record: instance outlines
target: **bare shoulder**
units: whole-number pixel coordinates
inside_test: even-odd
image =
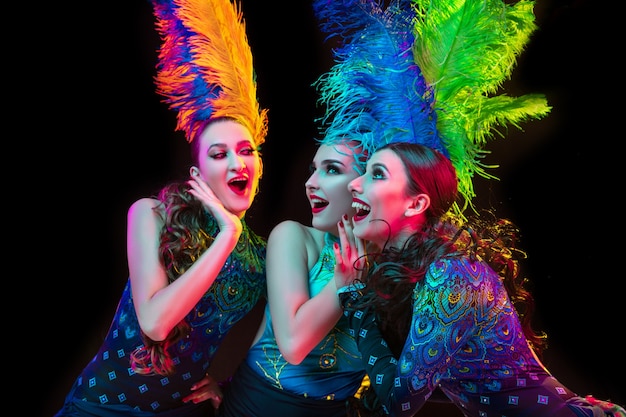
[[[160,217],[155,214],[154,208],[160,203],[157,199],[145,197],[137,200],[129,206],[128,215],[128,220],[134,223],[143,222],[149,220],[157,221]]]
[[[150,212],[158,205],[159,201],[154,198],[144,197],[146,198],[141,198],[132,203],[128,211],[130,213],[128,214],[135,213],[137,214]]]
[[[291,244],[295,244],[298,242],[304,242],[308,246],[317,242],[323,243],[323,232],[320,231],[310,226],[304,225],[299,222],[292,220],[284,220],[275,226],[270,233],[268,240],[268,246],[270,241],[275,241],[288,242]]]
[[[306,264],[307,269],[310,269],[317,260],[324,244],[324,232],[316,229],[310,226],[306,226],[296,221],[290,220],[286,220],[276,225],[269,235],[267,244],[268,262],[268,266],[275,259],[280,259],[282,266],[288,257],[290,261],[301,260]]]

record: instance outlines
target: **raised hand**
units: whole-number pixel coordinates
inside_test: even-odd
[[[192,178],[187,182],[191,187],[189,191],[190,193],[200,200],[207,209],[215,218],[218,223],[220,231],[227,230],[231,230],[238,234],[240,234],[242,230],[242,225],[239,217],[227,210],[208,184],[197,175],[192,174]]]
[[[334,250],[336,261],[334,275],[336,286],[340,288],[353,283],[357,280],[361,279],[363,272],[367,265],[366,250],[366,246],[364,240],[354,237],[352,222],[345,214],[338,223],[340,243],[334,245]]]

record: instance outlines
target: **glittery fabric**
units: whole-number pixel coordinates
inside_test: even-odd
[[[350,317],[350,326],[356,337],[373,386],[392,416],[412,416],[421,408],[437,386],[468,416],[485,417],[519,417],[523,416],[544,417],[573,417],[581,415],[570,400],[577,396],[554,378],[540,362],[527,344],[518,317],[505,289],[497,274],[484,263],[456,258],[444,258],[432,264],[424,280],[418,283],[413,291],[414,309],[411,329],[400,357],[395,359],[384,341],[372,314],[357,310]]]
[[[272,326],[272,321],[269,315],[269,306],[266,306],[266,324],[263,336],[249,351],[245,361],[249,367],[255,372],[268,384],[278,389],[307,398],[327,400],[343,400],[353,395],[357,390],[364,375],[364,369],[353,337],[348,334],[346,317],[342,317],[331,331],[307,356],[299,365],[289,364],[282,356],[278,348]],[[316,264],[309,274],[309,289],[312,297],[318,294],[333,277],[335,260],[332,244],[338,239],[326,233],[324,246]],[[241,397],[237,396],[236,402],[242,401]],[[237,378],[236,373],[233,379]]]
[[[255,306],[260,297],[265,295],[265,260],[266,242],[249,229],[244,221],[243,230],[236,248],[227,260],[215,282],[198,303],[187,319],[191,326],[191,333],[172,347],[177,372],[170,376],[136,374],[132,371],[129,360],[131,352],[142,345],[139,326],[133,305],[130,281],[126,284],[109,330],[98,352],[77,378],[72,389],[66,400],[66,409],[71,410],[73,401],[87,401],[90,407],[101,407],[103,415],[115,415],[114,409],[123,410],[117,415],[151,415],[170,410],[180,409],[176,416],[191,416],[192,412],[183,411],[195,407],[183,404],[182,398],[190,394],[190,386],[203,378],[222,340],[231,327]],[[214,237],[218,230],[215,223],[209,232]],[[70,413],[57,415],[75,415]]]

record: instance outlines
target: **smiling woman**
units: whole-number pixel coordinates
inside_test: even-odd
[[[212,416],[222,397],[215,378],[207,373],[224,336],[265,296],[265,261],[266,241],[247,226],[245,216],[258,192],[263,167],[259,150],[267,135],[267,110],[260,108],[256,98],[256,82],[250,49],[239,8],[228,0],[153,0],[157,29],[162,41],[156,75],[157,90],[177,114],[177,126],[190,144],[192,164],[186,179],[167,183],[155,196],[140,198],[130,205],[127,217],[127,254],[129,275],[109,328],[94,356],[77,375],[62,405],[54,416],[190,416]]]
[[[397,142],[380,147],[370,158],[365,174],[351,181],[349,187],[354,197],[370,208],[368,215],[352,219],[354,236],[374,244],[367,253],[372,265],[358,281],[339,290],[352,334],[357,335],[357,345],[369,376],[376,376],[359,402],[365,411],[378,402],[386,415],[412,417],[421,410],[434,391],[440,388],[465,416],[479,417],[489,415],[548,417],[626,417],[626,410],[620,405],[588,395],[578,395],[557,379],[539,359],[545,347],[545,335],[533,330],[534,297],[525,287],[527,280],[519,274],[521,261],[526,254],[517,247],[517,228],[509,221],[484,213],[466,220],[450,212],[458,194],[456,173],[451,161],[439,152],[417,143]],[[347,253],[359,250],[352,239],[341,237],[341,246],[348,245]],[[343,254],[336,253],[337,263],[350,266]]]
[[[312,227],[292,220],[281,221],[269,234],[267,250],[267,288],[268,300],[263,319],[252,345],[225,390],[224,400],[217,416],[222,417],[271,417],[277,415],[306,417],[329,416],[345,417],[347,403],[358,391],[365,375],[363,366],[358,360],[354,338],[348,334],[335,289],[346,284],[335,280],[332,253],[342,231],[337,228],[340,219],[350,213],[351,198],[347,185],[363,168],[354,143],[320,145],[311,162],[311,174],[303,186],[310,204]]]
[[[84,365],[91,360],[109,326],[128,275],[125,243],[127,210],[137,196],[152,195],[172,178],[189,178],[189,149],[182,132],[175,132],[176,119],[153,89],[160,38],[155,30],[151,2],[140,0],[103,8],[80,19],[73,18],[77,9],[73,3],[56,3],[43,23],[27,30],[44,29],[39,39],[56,39],[52,48],[59,72],[49,82],[24,84],[36,86],[36,91],[19,97],[39,100],[46,108],[36,116],[46,118],[46,132],[37,132],[37,139],[12,142],[28,144],[24,154],[37,160],[47,187],[23,192],[27,207],[44,208],[51,225],[43,226],[29,215],[17,228],[26,227],[26,233],[13,234],[10,250],[16,259],[27,255],[28,277],[40,277],[33,292],[33,281],[25,278],[23,291],[45,314],[28,339],[40,358],[42,345],[51,342],[56,349],[53,368],[47,367],[43,399],[35,403],[35,415],[51,416],[62,406],[64,397]],[[476,180],[476,193],[481,206],[492,205],[520,226],[523,245],[529,255],[525,265],[537,301],[536,324],[549,334],[549,345],[543,361],[575,391],[626,403],[621,376],[626,373],[621,344],[617,341],[623,316],[615,264],[607,254],[614,251],[615,200],[594,192],[592,212],[584,211],[578,222],[564,215],[581,209],[571,200],[582,193],[580,185],[598,182],[618,189],[623,156],[602,139],[615,137],[615,124],[609,116],[615,93],[612,83],[620,78],[604,49],[593,45],[606,45],[611,14],[591,0],[538,0],[535,9],[538,26],[506,87],[515,92],[545,91],[553,110],[542,122],[504,131],[506,139],[490,142],[484,164],[501,166],[493,170],[500,181]],[[302,187],[310,173],[308,167],[316,150],[314,120],[319,114],[313,81],[333,64],[330,48],[316,24],[310,2],[290,2],[287,10],[281,2],[242,1],[247,31],[254,56],[260,103],[270,110],[269,139],[261,149],[264,165],[259,194],[245,216],[247,225],[261,236],[267,236],[273,226],[288,218],[310,225],[311,211]],[[249,346],[256,329],[258,314],[244,317],[225,338],[212,364],[217,376],[229,376]],[[46,254],[56,262],[33,262],[32,236],[42,236]],[[22,362],[30,375],[41,375],[42,361]],[[64,263],[62,279],[52,278],[51,271]],[[32,404],[32,389],[22,389],[25,404]],[[90,186],[76,186],[74,179],[87,175]],[[297,47],[286,48],[285,39],[296,39]],[[60,133],[63,140],[52,140],[48,132]],[[37,59],[32,68],[41,65],[40,55],[27,54]],[[66,193],[62,184],[68,184],[73,192]]]

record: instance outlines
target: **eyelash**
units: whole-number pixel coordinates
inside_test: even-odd
[[[343,172],[340,167],[337,166],[333,164],[328,164],[325,168],[325,173],[335,175],[339,175],[343,173]],[[311,164],[309,167],[309,174],[311,175],[316,171],[316,167],[315,166]]]
[[[246,156],[250,156],[256,153],[257,151],[256,149],[252,148],[243,148],[237,152],[240,154]],[[227,152],[219,152],[209,155],[211,159],[222,159],[226,156]]]
[[[386,178],[382,169],[378,168],[374,168],[371,175],[373,179],[384,179]]]
[[[329,164],[326,168],[326,173],[331,174],[341,174],[342,172],[342,170],[340,168],[333,164]]]

